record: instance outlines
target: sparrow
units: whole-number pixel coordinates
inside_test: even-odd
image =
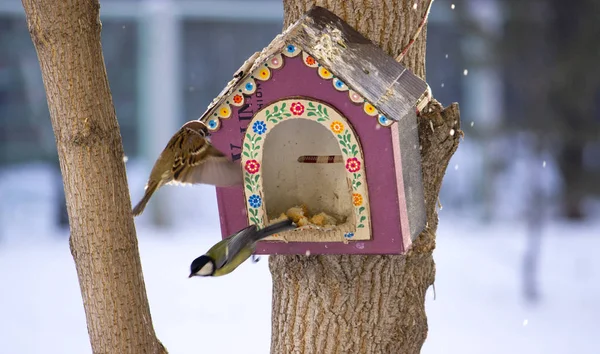
[[[133,216],[140,215],[154,192],[166,184],[208,184],[220,187],[229,187],[243,184],[243,176],[241,165],[228,159],[224,154],[213,146],[208,139],[210,134],[205,124],[198,120],[193,120],[186,123],[173,135],[153,166],[145,188],[144,196],[133,209]]]

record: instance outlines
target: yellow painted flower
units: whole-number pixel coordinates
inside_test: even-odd
[[[269,79],[270,75],[270,70],[268,68],[264,68],[260,70],[258,74],[259,79],[264,80],[265,80]]]
[[[231,110],[229,106],[227,105],[222,105],[219,109],[218,111],[219,117],[224,118],[229,118],[231,114]]]
[[[359,207],[357,206],[361,206],[363,202],[363,198],[361,194],[357,193],[353,193],[352,197],[353,205]]]
[[[320,76],[325,79],[330,79],[333,75],[329,70],[321,66],[318,70]]]
[[[343,132],[344,130],[344,126],[342,122],[338,121],[333,121],[330,126],[331,129],[335,134],[339,134]]]
[[[371,104],[367,102],[364,105],[364,110],[366,114],[371,115],[371,116],[376,114],[377,112],[374,106]]]

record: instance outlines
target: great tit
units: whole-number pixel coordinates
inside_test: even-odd
[[[243,174],[240,164],[230,160],[220,151],[211,144],[207,138],[210,134],[205,124],[197,119],[186,123],[173,135],[153,166],[145,188],[144,196],[133,209],[133,216],[141,214],[153,193],[165,184],[177,183],[188,184],[208,184],[220,187],[228,187],[243,184]]]
[[[265,228],[258,230],[256,225],[251,225],[219,242],[209,249],[207,253],[195,259],[191,264],[189,279],[193,276],[221,276],[230,273],[251,256],[255,249],[257,241],[277,233],[295,229],[297,226],[293,221],[288,219],[265,227]]]

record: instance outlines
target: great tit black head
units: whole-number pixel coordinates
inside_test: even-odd
[[[190,268],[191,272],[189,278],[193,276],[212,276],[216,269],[214,261],[210,257],[206,255],[202,255],[194,260],[191,264]]]

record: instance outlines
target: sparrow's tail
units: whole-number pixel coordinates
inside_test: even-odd
[[[265,227],[257,231],[257,240],[265,238],[274,234],[290,230],[297,228],[297,225],[290,219],[286,219],[288,220],[281,221]]]
[[[157,189],[159,184],[155,183],[149,183],[142,198],[138,203],[133,209],[133,215],[136,216],[140,215],[144,210],[148,202],[153,194]]]

